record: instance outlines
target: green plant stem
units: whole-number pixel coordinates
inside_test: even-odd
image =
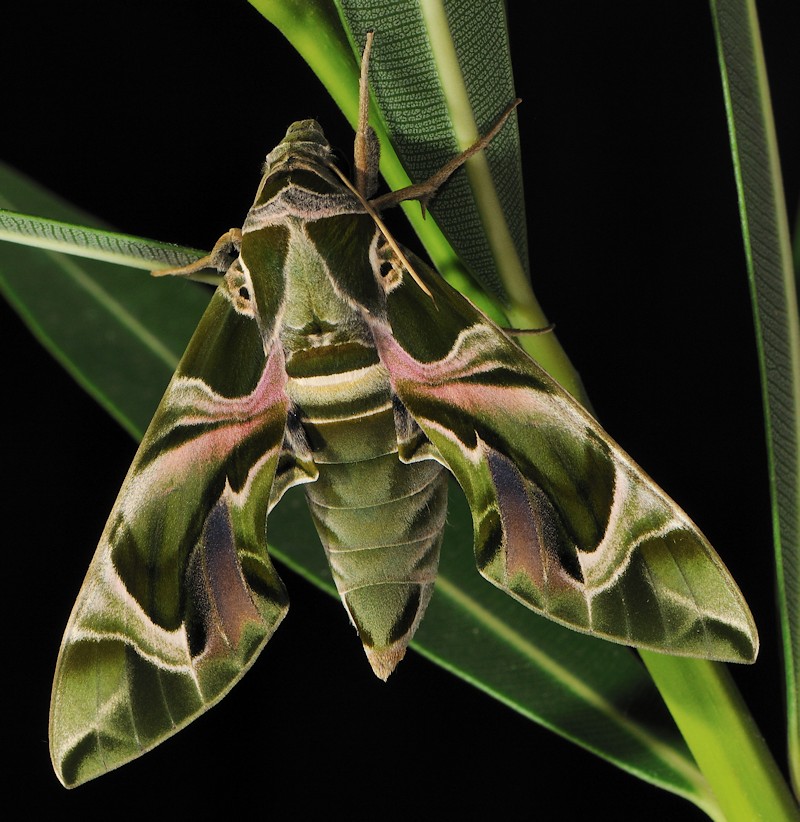
[[[760,820],[775,822],[800,819],[797,806],[776,764],[725,665],[704,660],[677,658],[651,652],[639,651],[641,656],[699,766],[710,785],[729,822]]]

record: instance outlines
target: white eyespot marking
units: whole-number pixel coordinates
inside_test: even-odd
[[[380,275],[380,282],[386,293],[389,294],[403,282],[403,272],[400,266],[396,263],[385,260],[381,264],[379,271]]]
[[[403,266],[392,249],[387,243],[382,243],[379,248],[377,241],[380,235],[376,231],[376,237],[370,250],[370,258],[376,280],[387,295],[403,283]]]
[[[250,273],[239,256],[229,268],[224,279],[226,296],[237,313],[255,319],[256,315],[256,310],[255,296]]]

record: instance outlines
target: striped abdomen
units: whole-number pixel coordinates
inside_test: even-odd
[[[358,631],[373,670],[380,678],[387,678],[401,658],[420,621],[433,590],[447,507],[447,476],[441,465],[430,458],[406,464],[399,457],[397,428],[388,376],[374,349],[351,343],[296,353],[287,365],[289,376],[288,390],[306,435],[319,476],[316,481],[305,486],[309,508],[328,557],[335,584]]]

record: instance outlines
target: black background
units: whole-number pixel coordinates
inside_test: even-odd
[[[690,513],[720,551],[751,603],[764,645],[757,666],[733,671],[773,751],[784,761],[780,671],[773,604],[770,518],[757,367],[736,200],[710,17],[703,3],[565,2],[510,3],[511,33],[518,92],[534,289],[579,370],[603,424]],[[136,445],[32,340],[5,303],[0,308],[6,384],[3,427],[6,653],[6,772],[28,809],[98,817],[119,812],[207,816],[217,804],[231,812],[307,814],[315,805],[357,819],[471,813],[572,818],[595,809],[612,809],[621,818],[705,818],[692,805],[648,786],[529,722],[412,653],[386,686],[374,679],[339,605],[287,571],[282,573],[293,599],[290,614],[254,668],[220,706],[138,762],[68,794],[49,769],[46,736],[50,683],[61,631]],[[101,2],[20,4],[4,14],[2,159],[125,232],[203,248],[241,220],[251,201],[263,157],[296,118],[320,119],[332,144],[348,152],[353,134],[302,60],[246,2],[197,3],[144,0],[131,4]],[[788,0],[759,3],[791,214],[798,193],[797,34]]]

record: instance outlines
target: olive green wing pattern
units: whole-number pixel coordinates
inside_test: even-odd
[[[397,396],[429,438],[464,490],[473,514],[476,559],[482,575],[532,609],[567,626],[614,641],[672,654],[742,662],[754,660],[758,643],[753,619],[736,584],[704,536],[673,501],[656,486],[586,411],[480,311],[419,261],[413,263],[433,295],[426,296],[409,275],[387,292],[387,319],[371,322],[376,344]]]
[[[266,348],[255,322],[235,311],[221,288],[214,296],[147,431],[112,512],[65,631],[54,680],[50,722],[51,756],[62,783],[72,787],[122,764],[152,748],[218,701],[242,676],[285,615],[288,605],[286,592],[267,555],[265,530],[271,490],[283,443],[287,416],[286,379],[281,345]]]
[[[267,554],[267,515],[288,487],[302,482],[339,591],[377,676],[388,678],[419,625],[434,586],[447,503],[443,464],[459,481],[472,511],[479,571],[530,608],[569,627],[618,642],[673,654],[743,662],[754,660],[759,642],[747,604],[720,559],[690,520],[611,439],[591,416],[491,321],[418,260],[413,274],[362,192],[341,184],[331,169],[331,151],[317,123],[300,120],[268,157],[261,185],[242,229],[228,230],[205,259],[167,273],[191,276],[208,267],[224,275],[152,420],[107,523],[64,635],[53,685],[50,724],[51,756],[62,783],[75,786],[135,758],[173,734],[225,695],[249,667],[287,612],[288,596]],[[394,201],[420,195],[415,186]]]

